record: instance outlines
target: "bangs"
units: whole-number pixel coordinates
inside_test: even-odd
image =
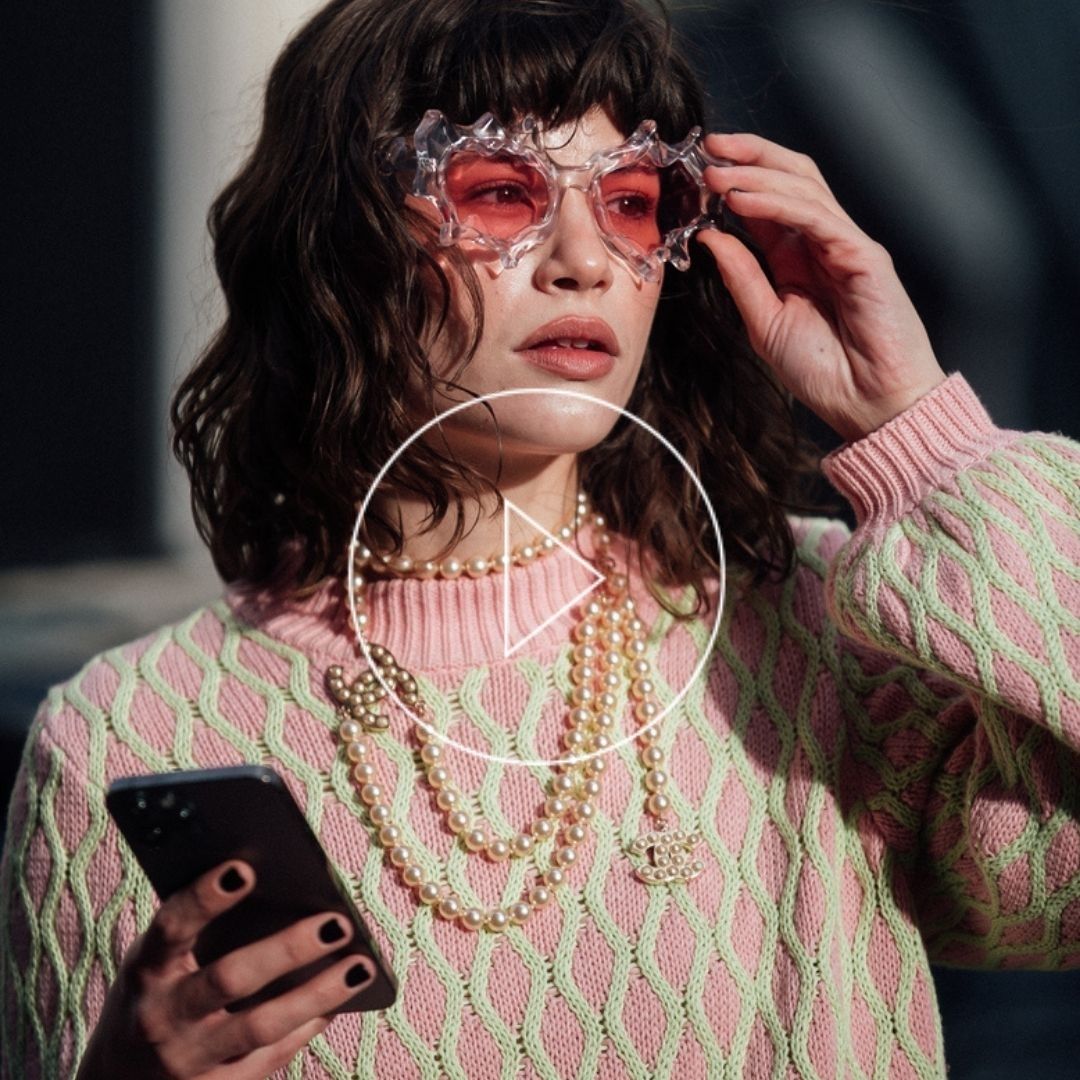
[[[629,135],[644,118],[655,119],[661,137],[670,142],[683,138],[692,126],[703,124],[704,105],[696,79],[673,48],[671,23],[664,8],[658,4],[652,11],[616,0],[525,0],[511,4],[503,0],[452,0],[442,3],[413,4],[416,20],[404,61],[405,74],[400,116],[402,130],[411,130],[426,109],[438,108],[456,123],[471,123],[488,110],[505,123],[530,112],[552,126],[575,122],[596,105],[604,106],[623,135]]]

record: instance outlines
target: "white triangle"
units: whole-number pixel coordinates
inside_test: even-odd
[[[502,612],[504,657],[510,656],[553,622],[561,617],[605,581],[605,576],[575,550],[550,533],[542,526],[504,496],[503,502],[504,572],[500,575],[503,582],[503,608]],[[585,588],[566,602],[560,609],[511,646],[509,638],[511,596],[510,585],[515,576],[511,571],[510,518],[512,513],[524,521],[539,535],[550,539],[560,549],[586,569],[594,580]]]

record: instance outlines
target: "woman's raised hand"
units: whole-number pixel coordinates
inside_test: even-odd
[[[373,974],[371,962],[353,954],[294,989],[242,1012],[228,1012],[225,1005],[248,997],[278,977],[314,961],[347,942],[353,931],[345,918],[330,912],[298,921],[287,929],[234,951],[200,969],[192,952],[197,937],[210,921],[243,899],[253,888],[255,873],[245,862],[229,862],[215,869],[164,901],[147,930],[129,949],[83,1058],[76,1080],[194,1078],[213,1080],[260,1080],[284,1065],[330,1022],[329,1014],[356,994],[357,988]]]
[[[837,202],[813,160],[751,134],[711,134],[705,139],[706,150],[735,164],[706,169],[706,182],[722,195],[764,255],[773,276],[771,283],[748,248],[737,237],[710,228],[698,234],[700,242],[709,249],[746,325],[753,349],[768,363],[783,386],[847,440],[853,441],[887,422],[947,378],[936,359],[924,327],[895,272],[889,254],[856,226]]]

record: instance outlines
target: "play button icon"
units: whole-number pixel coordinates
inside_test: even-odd
[[[504,571],[500,574],[502,595],[501,614],[504,657],[508,658],[543,630],[578,605],[605,580],[604,576],[577,551],[554,536],[538,522],[503,496],[503,561]],[[519,525],[523,523],[539,537],[552,541],[555,549],[577,562],[588,574],[588,584],[542,621],[530,627],[527,633],[515,632],[510,613],[513,605],[512,594],[515,581],[520,582],[520,576],[510,572],[512,566],[510,537],[518,531],[514,526],[515,518]]]
[[[527,644],[583,603],[606,578],[574,547],[575,541],[560,528],[556,536],[503,495],[502,572],[487,580],[495,589],[484,588],[497,610],[491,614],[501,623],[504,658],[528,655]],[[416,441],[465,410],[490,405],[503,399],[534,396],[555,397],[607,408],[652,437],[680,465],[698,493],[716,543],[715,565],[721,570],[711,624],[693,670],[686,673],[651,723],[659,724],[704,674],[713,656],[725,604],[725,558],[717,515],[701,480],[687,460],[665,436],[631,411],[570,388],[520,387],[475,396],[433,416],[404,440],[379,469],[359,504],[350,544],[350,552],[361,544],[366,514],[378,490],[396,463]],[[455,739],[449,732],[432,726],[431,720],[399,696],[393,683],[386,680],[375,662],[357,610],[356,574],[350,557],[346,582],[348,603],[358,646],[383,691],[403,712],[428,733],[465,754],[479,755],[510,765],[551,768],[565,765],[564,757],[530,759],[503,757]],[[542,543],[552,564],[551,572],[538,575],[547,584],[537,587],[537,574],[514,573],[510,538],[526,535]],[[617,750],[636,738],[631,729],[598,754]],[[424,671],[424,656],[407,657],[411,667]],[[550,491],[546,500],[550,505],[559,500]]]

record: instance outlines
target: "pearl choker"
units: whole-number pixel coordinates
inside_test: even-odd
[[[358,572],[366,571],[422,579],[438,578],[452,580],[465,575],[472,578],[479,578],[491,573],[501,572],[512,566],[524,566],[555,550],[557,543],[571,540],[589,517],[588,497],[582,492],[577,495],[577,505],[573,518],[550,535],[537,535],[532,541],[520,545],[507,554],[479,557],[463,560],[452,556],[440,561],[414,559],[406,555],[384,555],[362,546],[356,548],[353,563]]]

